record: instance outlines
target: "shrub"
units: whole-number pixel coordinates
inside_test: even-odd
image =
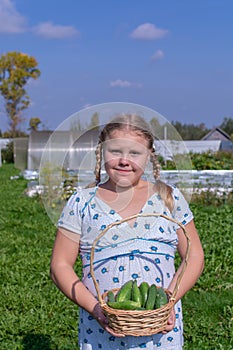
[[[4,163],[11,164],[9,163],[14,163],[14,150],[13,141],[9,142],[6,146],[6,147],[1,150],[2,158],[2,162]]]
[[[214,152],[208,151],[201,153],[194,153],[190,152],[190,156],[193,168],[193,170],[233,170],[233,151],[222,151]],[[182,164],[182,160],[183,154],[176,154],[172,160],[167,160],[167,163],[161,156],[159,159],[161,165],[164,170],[176,170],[176,163]]]

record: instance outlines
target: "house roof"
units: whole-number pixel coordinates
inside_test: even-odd
[[[215,127],[200,140],[231,140],[231,137],[224,131],[220,128],[219,127]]]

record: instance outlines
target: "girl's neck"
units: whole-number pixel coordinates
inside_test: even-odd
[[[101,185],[102,188],[116,193],[127,193],[133,191],[131,190],[136,190],[141,188],[145,186],[147,182],[142,180],[140,180],[136,183],[129,186],[120,186],[109,179],[108,181]]]

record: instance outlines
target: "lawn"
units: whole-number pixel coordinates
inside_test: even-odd
[[[46,213],[42,204],[38,198],[29,198],[23,194],[28,182],[23,179],[10,180],[10,176],[18,175],[19,171],[11,165],[3,165],[0,169],[0,190],[1,196],[0,207],[1,211],[0,222],[0,245],[1,255],[0,270],[1,276],[0,301],[0,350],[70,350],[77,349],[77,326],[78,308],[73,304],[58,291],[51,281],[49,275],[49,266],[55,231],[55,227],[51,222]],[[233,349],[233,331],[232,327],[233,311],[233,285],[232,268],[233,260],[232,227],[233,207],[227,204],[217,207],[191,203],[196,219],[196,224],[199,231],[205,252],[205,271],[193,289],[183,298],[184,320],[185,350],[219,349],[228,350]],[[80,265],[77,261],[76,269],[80,274]]]

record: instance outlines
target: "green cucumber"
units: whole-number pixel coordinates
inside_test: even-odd
[[[129,281],[128,281],[121,287],[116,296],[116,301],[119,302],[129,300],[131,300],[132,290],[133,281],[131,280]]]
[[[145,307],[147,299],[149,287],[149,284],[146,282],[142,282],[139,287],[139,288],[141,295],[141,300],[142,298],[141,305],[143,307]]]
[[[154,309],[155,301],[157,293],[157,288],[155,284],[153,284],[149,287],[148,294],[148,295],[145,308],[147,309],[145,310],[152,310]]]
[[[107,302],[107,304],[108,306],[115,309],[130,310],[138,310],[139,307],[140,309],[140,304],[136,302],[129,300],[123,300],[125,301]]]
[[[157,290],[156,298],[155,303],[155,307],[156,309],[160,308],[168,303],[168,298],[166,293],[162,287],[158,287]]]
[[[115,300],[115,296],[113,292],[114,291],[109,291],[107,294],[108,301],[110,302],[114,302]]]
[[[135,281],[134,279],[132,289],[132,293],[131,300],[136,302],[140,304],[141,307],[142,304],[142,298],[139,287],[138,287],[136,279]]]

